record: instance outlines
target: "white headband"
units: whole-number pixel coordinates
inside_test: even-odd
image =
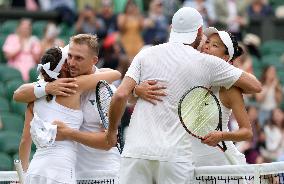
[[[233,58],[234,54],[234,50],[233,43],[229,34],[227,33],[229,32],[223,31],[219,31],[215,28],[214,27],[210,27],[206,29],[205,28],[204,34],[208,37],[213,34],[216,33],[217,33],[224,44],[227,48],[228,49],[229,57],[229,61]]]
[[[66,60],[68,55],[69,45],[68,45],[63,48],[59,47],[62,53],[62,55],[61,59],[54,70],[50,70],[50,62],[47,63],[43,65],[42,64],[38,64],[37,71],[41,70],[42,68],[46,72],[48,76],[54,79],[58,79],[58,75],[59,75],[63,65],[64,64]]]

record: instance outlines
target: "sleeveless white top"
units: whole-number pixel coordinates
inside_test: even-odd
[[[50,146],[42,148],[38,147],[29,166],[27,173],[27,177],[40,176],[49,179],[53,181],[65,183],[73,183],[76,181],[75,174],[76,155],[77,151],[76,142],[65,140],[67,141],[56,141]],[[40,119],[47,123],[51,123],[56,120],[64,122],[70,127],[74,129],[79,129],[83,121],[83,114],[81,110],[71,109],[60,104],[55,101],[55,97],[49,102],[46,101],[45,97],[35,100],[34,105],[33,112],[37,114]]]
[[[196,166],[207,166],[226,165],[230,165],[230,164],[222,151],[217,147],[208,146],[208,145],[201,143],[201,140],[195,138],[192,142],[193,158],[194,162],[192,163]],[[222,114],[222,131],[229,131],[228,124],[230,116],[232,112],[232,110],[224,106],[221,101],[219,95],[219,87],[212,87],[212,91],[216,96],[220,103]],[[246,163],[245,156],[237,150],[236,146],[234,145],[232,141],[225,141],[225,143],[227,147],[227,152],[229,152],[235,159],[238,163],[238,165],[244,164]]]

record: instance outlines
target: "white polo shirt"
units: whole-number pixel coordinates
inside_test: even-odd
[[[222,86],[229,88],[238,80],[242,73],[242,70],[236,68],[217,57],[201,53],[193,48],[189,46],[178,43],[167,43],[152,47],[141,51],[134,59],[125,76],[132,78],[138,85],[141,81],[150,80],[155,80],[167,86],[166,92],[167,96],[163,97],[163,101],[155,105],[141,99],[138,100],[131,118],[129,127],[125,136],[126,140],[122,157],[129,157],[163,161],[184,162],[191,161],[192,157],[191,144],[192,137],[186,132],[179,121],[177,109],[179,100],[186,91],[193,87],[198,85],[211,86]]]
[[[116,147],[114,147],[108,151],[92,148],[82,144],[78,143],[77,161],[76,168],[76,176],[77,180],[93,180],[114,178],[118,176],[118,172],[120,167],[120,155]],[[102,125],[101,121],[97,107],[96,100],[96,90],[91,90],[84,93],[81,97],[81,108],[83,112],[83,123],[80,128],[80,131],[89,132],[101,132]],[[113,90],[116,90],[114,86],[111,86]],[[95,72],[100,72],[97,68]]]

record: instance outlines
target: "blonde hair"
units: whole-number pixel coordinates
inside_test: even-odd
[[[72,36],[70,39],[70,43],[74,43],[77,44],[82,45],[84,44],[88,46],[93,53],[93,55],[94,53],[97,57],[99,53],[99,48],[98,39],[96,35],[88,34],[77,34],[79,35]]]

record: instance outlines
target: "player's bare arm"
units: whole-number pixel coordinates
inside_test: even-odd
[[[117,132],[120,120],[123,114],[128,98],[132,92],[132,91],[136,85],[136,81],[129,77],[125,77],[115,93],[113,97],[110,105],[109,114],[109,127],[107,135],[107,139],[108,143],[112,146],[115,146],[117,141]]]
[[[59,121],[56,121],[53,123],[57,125],[57,132],[56,139],[57,141],[70,140],[75,141],[90,147],[98,149],[108,150],[112,148],[113,147],[108,144],[107,144],[105,137],[106,135],[106,132],[105,131],[99,132],[84,132],[77,130],[73,129],[69,127],[64,123]]]
[[[29,160],[31,149],[32,141],[30,133],[30,123],[33,117],[33,103],[29,103],[25,113],[25,118],[24,127],[20,143],[19,148],[19,159],[21,160],[23,169],[25,171],[27,171],[29,164]]]
[[[260,82],[255,76],[246,72],[243,72],[239,79],[238,79],[234,85],[235,86],[241,88],[243,93],[252,94],[261,92],[262,88],[262,86]]]
[[[246,111],[244,102],[242,94],[240,89],[235,87],[234,87],[224,91],[222,102],[226,107],[232,109],[232,111],[238,123],[239,129],[235,131],[225,132],[215,131],[217,132],[212,132],[204,137],[203,143],[208,145],[211,146],[215,146],[221,141],[232,141],[237,142],[249,140],[252,138],[252,131],[248,115]],[[225,99],[226,103],[224,104]]]
[[[76,88],[78,87],[74,82],[77,80],[73,78],[61,78],[46,84],[45,88],[46,94],[51,94],[55,96],[58,95],[65,96],[69,96],[72,94],[76,93]],[[27,83],[29,84],[24,84],[19,87],[14,93],[13,98],[13,100],[20,102],[28,103],[32,102],[36,100],[36,97],[34,93],[34,87],[36,87],[37,83]]]

